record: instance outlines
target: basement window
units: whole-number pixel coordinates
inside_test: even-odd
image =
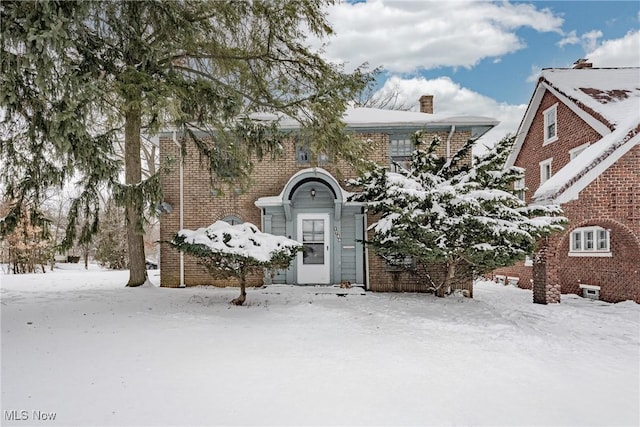
[[[582,257],[590,256],[597,257],[611,257],[612,255],[610,249],[610,231],[598,226],[593,226],[591,227],[583,227],[575,229],[571,234],[569,256]]]
[[[517,288],[520,279],[518,278],[520,277],[515,277],[507,276],[507,284],[512,286],[516,286]]]
[[[222,221],[226,222],[231,225],[236,225],[244,223],[244,222],[239,216],[235,215],[229,215],[222,218]]]
[[[583,293],[583,297],[586,298],[597,300],[599,300],[600,286],[591,285],[583,284],[579,284],[579,287],[582,289]]]

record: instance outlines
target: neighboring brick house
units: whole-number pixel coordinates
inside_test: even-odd
[[[534,302],[546,303],[559,302],[561,293],[572,293],[611,302],[629,300],[640,301],[640,68],[591,68],[589,63],[579,62],[576,68],[543,70],[518,132],[514,148],[506,165],[525,168],[525,178],[516,187],[523,199],[529,204],[560,204],[569,222],[564,231],[540,243],[541,250],[524,263],[494,271],[498,279],[514,283],[523,288],[534,288]]]
[[[306,248],[306,256],[300,255],[287,271],[278,273],[273,279],[273,283],[302,284],[336,284],[346,281],[375,291],[396,290],[418,291],[425,289],[415,277],[403,276],[402,287],[398,289],[397,273],[387,268],[385,262],[362,244],[368,221],[363,204],[349,201],[345,180],[356,176],[348,164],[322,164],[318,167],[311,167],[305,147],[297,143],[295,123],[284,121],[281,126],[292,131],[292,136],[284,144],[284,156],[275,160],[266,159],[256,163],[252,173],[252,184],[247,191],[227,191],[225,195],[212,194],[209,172],[201,165],[195,149],[188,149],[182,172],[177,166],[171,171],[163,173],[162,182],[166,212],[160,216],[160,241],[170,240],[179,229],[182,215],[183,228],[194,229],[207,226],[218,219],[233,222],[251,222],[265,232],[287,236],[303,242]],[[453,155],[468,139],[478,138],[498,123],[495,119],[483,117],[447,117],[433,113],[433,96],[423,96],[420,100],[421,112],[394,111],[365,108],[349,108],[343,116],[349,132],[365,144],[370,144],[374,149],[370,160],[391,166],[391,161],[406,161],[413,150],[410,135],[419,129],[438,136],[443,140],[441,156]],[[161,250],[161,286],[173,287],[181,285],[222,284],[211,279],[192,257],[184,256],[183,261],[177,251],[164,244]],[[179,135],[167,132],[160,135],[161,159],[179,159]],[[262,285],[264,278],[255,276],[250,284]],[[181,188],[184,205],[180,208]]]

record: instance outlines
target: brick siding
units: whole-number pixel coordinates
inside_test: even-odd
[[[244,192],[234,188],[224,188],[224,194],[212,195],[209,174],[205,166],[200,163],[196,148],[191,144],[187,144],[187,156],[184,163],[184,228],[195,229],[206,226],[229,215],[234,215],[261,228],[261,212],[254,204],[257,198],[278,195],[294,173],[311,166],[296,161],[295,142],[290,140],[284,143],[284,154],[278,159],[254,160],[255,165],[251,175],[251,183]],[[160,137],[161,164],[170,165],[161,177],[165,201],[172,205],[174,211],[162,215],[160,225],[160,241],[170,241],[179,228],[180,209],[179,174],[179,149],[170,136]],[[419,277],[402,273],[400,290],[392,273],[386,271],[384,261],[370,250],[369,262],[370,289],[379,291],[392,290],[419,291],[425,288]],[[180,282],[179,252],[164,243],[161,250],[161,286],[176,287]],[[190,286],[198,285],[237,286],[236,280],[213,280],[202,266],[198,266],[194,257],[185,255],[185,285]],[[383,165],[389,165],[389,135],[384,133],[366,134],[362,133],[354,136],[372,147],[369,159]],[[342,160],[335,165],[321,165],[343,184],[345,180],[356,177],[355,170]],[[452,154],[464,145],[471,136],[469,131],[458,131],[451,137],[451,150]],[[436,133],[443,140],[437,155],[445,156],[447,131]],[[261,286],[263,281],[262,275],[248,278],[249,286]]]
[[[583,294],[578,284],[596,285],[601,287],[600,299],[610,302],[633,300],[640,304],[640,220],[640,146],[636,146],[605,171],[581,192],[578,199],[561,205],[565,215],[570,221],[565,230],[549,241],[557,247],[546,249],[544,256],[547,271],[546,284],[557,281],[563,293]],[[602,137],[560,101],[557,108],[557,126],[558,140],[543,146],[543,121],[542,112],[559,101],[548,91],[543,98],[514,165],[526,168],[525,184],[529,189],[526,194],[526,200],[529,204],[533,195],[540,184],[539,162],[552,157],[553,174],[569,162],[569,151],[585,143],[595,143]],[[598,226],[610,230],[611,257],[581,257],[569,256],[570,233],[577,227]],[[529,281],[534,273],[532,268],[520,263],[512,267],[499,269],[493,273],[520,277],[519,287],[530,288]],[[551,271],[558,277],[550,278]]]

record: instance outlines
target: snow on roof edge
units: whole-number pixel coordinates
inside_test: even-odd
[[[578,156],[567,164],[536,190],[533,197],[534,201],[541,203],[564,203],[578,198],[578,194],[620,158],[634,147],[640,143],[640,122],[633,127],[624,127],[606,136],[586,149]]]

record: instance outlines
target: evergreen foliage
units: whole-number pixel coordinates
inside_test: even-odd
[[[15,227],[0,240],[0,247],[2,254],[0,261],[8,264],[8,270],[15,274],[46,272],[46,265],[53,256],[55,244],[52,240],[49,230],[50,221],[39,210],[32,210],[33,214],[28,214],[28,210],[22,210]],[[6,213],[11,207],[3,204],[0,208],[0,214]]]
[[[124,215],[124,210],[116,205],[112,200],[109,200],[106,207],[102,213],[100,218],[101,226],[96,237],[96,250],[94,258],[101,266],[111,269],[121,270],[128,267],[128,257],[126,240],[124,238],[126,234]]]
[[[129,286],[139,286],[146,281],[142,235],[145,210],[152,208],[161,197],[157,174],[142,180],[141,165],[141,133],[152,135],[171,126],[185,136],[180,141],[184,155],[188,139],[193,140],[214,182],[235,182],[247,180],[253,159],[277,154],[280,146],[276,123],[251,120],[257,114],[298,119],[302,130],[310,134],[315,152],[338,153],[352,162],[361,158],[363,146],[345,136],[342,115],[348,102],[370,81],[370,75],[358,69],[349,75],[304,45],[309,34],[322,39],[332,33],[322,9],[333,0],[221,1],[217,0],[117,1],[8,1],[1,1],[0,104],[3,114],[0,126],[0,158],[5,166],[1,172],[6,198],[16,202],[0,226],[7,233],[16,225],[23,206],[38,206],[46,188],[60,188],[74,179],[79,194],[72,206],[64,245],[71,246],[74,238],[86,242],[98,227],[99,190],[107,186],[126,211],[128,249],[131,263]],[[118,139],[124,139],[124,183],[120,175],[122,164],[114,148]],[[81,223],[78,218],[93,218]]]
[[[273,275],[275,271],[287,269],[302,247],[300,243],[283,237],[260,232],[254,225],[247,223],[232,225],[222,221],[218,221],[207,228],[203,228],[195,231],[185,230],[178,232],[170,244],[179,250],[197,258],[199,264],[205,267],[212,277],[218,279],[237,278],[240,284],[241,292],[240,296],[231,302],[237,305],[242,305],[246,298],[245,286],[247,277],[252,274],[258,274],[266,270]]]
[[[411,257],[428,275],[426,286],[441,295],[448,291],[452,284],[471,279],[470,275],[479,275],[500,267],[510,265],[532,253],[537,239],[560,229],[565,221],[558,206],[528,206],[515,195],[511,185],[524,176],[521,168],[504,166],[515,137],[505,137],[485,154],[470,161],[473,142],[471,140],[448,161],[435,154],[440,142],[437,137],[425,144],[425,136],[421,131],[414,135],[415,147],[408,170],[392,173],[383,167],[372,165],[369,171],[350,183],[361,187],[361,191],[353,200],[366,202],[369,212],[380,215],[380,219],[369,228],[375,232],[369,244],[381,255],[391,262],[406,267],[402,260]],[[444,279],[431,280],[436,277]]]

